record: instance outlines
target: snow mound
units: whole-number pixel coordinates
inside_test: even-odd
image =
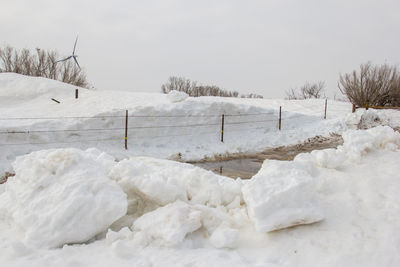
[[[240,184],[234,180],[229,178],[217,175],[211,172],[192,165],[166,160],[144,157],[135,157],[120,161],[111,171],[109,176],[117,182],[128,196],[129,207],[128,214],[139,215],[143,213],[179,200],[189,203],[205,205],[213,207],[221,206],[226,206],[234,202],[241,195]]]
[[[362,156],[369,152],[376,150],[394,150],[400,147],[400,134],[388,126],[377,126],[379,127],[372,128],[365,131],[349,130],[342,134],[344,141],[343,147],[337,150],[347,152],[347,158],[357,158]]]
[[[297,225],[313,223],[323,219],[323,215],[322,210],[316,196],[313,179],[301,166],[297,166],[290,162],[270,160],[266,160],[263,164],[261,170],[249,181],[242,186],[243,197],[247,205],[248,213],[250,218],[254,223],[257,231],[264,232],[268,232]]]
[[[387,126],[380,126],[366,130],[349,130],[343,133],[344,144],[336,149],[315,150],[310,153],[299,154],[294,160],[296,162],[308,162],[314,164],[319,167],[335,169],[339,169],[343,167],[345,163],[356,163],[360,162],[363,156],[377,150],[388,150],[393,151],[400,148],[400,134]]]
[[[360,129],[367,129],[383,125],[390,125],[390,121],[388,117],[384,113],[375,111],[376,110],[365,110],[361,116],[360,120],[357,126],[359,130]]]
[[[184,92],[180,91],[172,90],[167,95],[167,97],[171,102],[176,103],[174,102],[179,102],[183,101],[189,97],[189,95]]]
[[[104,231],[116,220],[125,215],[127,207],[126,195],[116,183],[107,177],[107,171],[109,160],[105,155],[95,150],[90,150],[86,152],[76,149],[54,149],[34,152],[17,158],[13,165],[16,175],[6,183],[6,192],[8,199],[4,204],[15,223],[25,232],[24,240],[28,246],[54,248],[70,243],[79,243],[87,241],[99,233]]]
[[[132,227],[135,234],[135,238],[140,245],[145,245],[149,244],[161,246],[172,247],[182,243],[186,235],[200,228],[201,226],[201,212],[194,209],[183,201],[177,201],[145,214],[135,221]]]

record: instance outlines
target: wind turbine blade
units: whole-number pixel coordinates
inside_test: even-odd
[[[74,46],[72,55],[75,55],[75,51],[78,38],[78,37],[77,35],[76,40]]]
[[[75,56],[73,58],[79,69],[81,69],[81,68]]]
[[[55,63],[56,63],[60,62],[65,61],[71,58],[73,56],[69,56],[69,57],[59,60],[55,61]]]

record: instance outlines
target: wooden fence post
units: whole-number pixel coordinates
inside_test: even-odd
[[[367,111],[369,108],[369,101],[367,99],[366,104],[366,106],[365,107]]]
[[[281,114],[282,108],[280,105],[279,114],[279,124],[278,127],[280,131],[281,129]]]
[[[356,111],[356,105],[354,104],[352,104],[352,113],[355,113]]]
[[[325,99],[325,108],[324,119],[326,119],[327,111],[327,99]]]
[[[222,114],[222,118],[221,133],[221,142],[224,142],[224,114]]]
[[[125,123],[125,147],[126,151],[128,149],[127,145],[128,137],[128,110],[126,110]]]

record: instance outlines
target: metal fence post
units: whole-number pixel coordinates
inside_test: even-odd
[[[222,118],[221,131],[221,142],[224,142],[224,114],[222,114]]]
[[[125,123],[125,149],[127,150],[128,148],[127,144],[128,138],[128,110],[126,110]]]
[[[280,131],[281,129],[281,114],[282,108],[280,105],[279,114],[279,124],[278,127]]]

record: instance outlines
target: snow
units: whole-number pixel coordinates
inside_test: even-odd
[[[123,91],[90,90],[79,88],[79,98],[75,99],[75,87],[51,80],[35,77],[30,77],[9,73],[1,73],[0,78],[0,157],[0,172],[11,171],[10,167],[16,156],[41,149],[74,147],[84,149],[95,147],[120,160],[132,156],[147,156],[168,159],[176,159],[186,161],[228,155],[232,153],[244,153],[261,151],[265,148],[298,143],[316,135],[328,136],[332,132],[341,133],[358,123],[359,118],[348,124],[342,119],[351,112],[350,103],[329,101],[328,120],[323,120],[324,103],[323,99],[301,101],[207,97],[178,97],[182,100],[174,103],[170,98],[177,99],[176,93],[167,94],[147,93],[134,93]],[[128,124],[128,151],[124,147],[124,134],[126,109],[129,113]],[[222,114],[225,114],[224,143],[220,142]],[[278,130],[279,106],[282,106],[282,131]],[[53,102],[51,98],[59,100],[60,104]]]
[[[297,225],[317,222],[323,219],[323,212],[317,199],[313,179],[309,173],[301,166],[297,166],[292,162],[265,160],[260,171],[248,182],[242,188],[244,199],[247,205],[249,216],[255,224],[257,231],[264,232],[268,232]]]
[[[200,204],[214,206],[230,204],[240,192],[240,186],[237,181],[220,176],[208,171],[190,164],[181,163],[168,160],[158,159],[146,157],[135,157],[119,162],[111,171],[110,176],[119,183],[126,192],[132,191],[137,192],[146,197],[146,199],[159,205],[164,205],[179,199],[185,201],[189,201],[195,204]]]
[[[6,183],[6,200],[2,203],[3,207],[11,217],[13,221],[24,233],[24,243],[32,247],[54,248],[70,243],[79,243],[87,241],[108,228],[114,222],[126,213],[127,206],[126,195],[117,184],[108,178],[102,166],[86,153],[76,149],[62,149],[58,150],[44,150],[18,157],[13,165],[16,175]]]
[[[151,244],[165,247],[174,246],[181,244],[187,234],[193,232],[201,227],[201,212],[193,209],[187,204],[181,201],[177,201],[145,214],[138,219],[133,223],[132,228],[135,233],[135,238],[141,240],[139,242],[143,245]]]
[[[0,74],[0,150],[0,175],[9,170],[17,174],[0,187],[0,266],[285,266],[400,266],[400,238],[397,233],[400,223],[400,200],[398,192],[400,185],[400,134],[392,129],[400,126],[399,111],[365,111],[360,109],[353,114],[349,103],[329,101],[327,120],[323,120],[323,100],[294,101],[259,99],[196,98],[157,94],[80,90],[80,100],[74,99],[75,87],[40,78],[26,77],[14,74]],[[343,136],[344,144],[336,149],[328,149],[299,154],[292,162],[266,160],[257,174],[250,180],[234,180],[179,161],[227,156],[231,153],[261,151],[265,148],[297,143],[315,135],[326,135],[337,133]],[[102,138],[120,138],[114,142],[86,142],[84,138],[99,139],[99,132],[32,132],[39,129],[86,129],[123,127],[125,110],[129,109],[129,125],[149,128],[133,128],[129,135],[128,150],[123,150],[123,132],[104,131]],[[220,116],[223,112],[227,122],[253,121],[248,124],[227,124],[224,143],[220,142]],[[196,127],[150,128],[156,125],[209,124],[205,129]],[[284,106],[282,131],[277,130],[278,106]],[[31,130],[29,134],[6,133],[12,131]],[[33,117],[60,117],[64,119],[33,119]],[[47,143],[32,145],[10,145],[19,143]],[[53,102],[51,98],[60,100],[60,104]],[[370,129],[356,131],[357,127]],[[30,119],[5,119],[25,117]]]
[[[168,99],[172,102],[174,103],[176,102],[180,102],[188,98],[190,96],[184,92],[173,90],[167,94]]]
[[[222,224],[214,231],[210,237],[210,241],[211,243],[214,247],[219,249],[224,248],[235,248],[237,244],[237,242],[239,235],[239,231],[230,227],[225,224]]]

